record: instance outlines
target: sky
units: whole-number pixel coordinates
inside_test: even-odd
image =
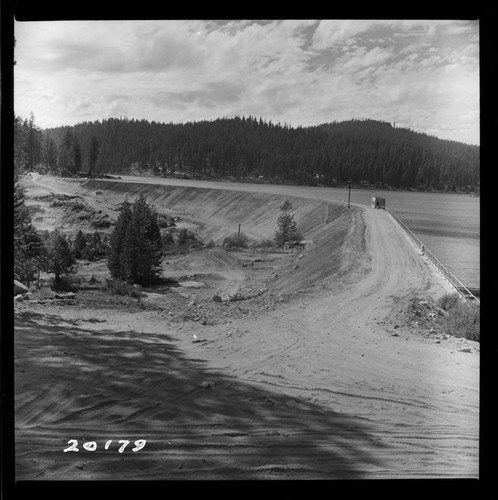
[[[371,119],[384,121],[441,138],[472,144],[480,144],[479,22],[474,20],[373,20],[294,19],[284,20],[44,21],[15,23],[14,112],[25,119],[33,112],[38,127],[47,128],[115,117],[123,117],[169,123],[180,123],[238,116],[250,116],[295,127],[354,119]]]

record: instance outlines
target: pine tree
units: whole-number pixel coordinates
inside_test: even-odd
[[[97,139],[95,135],[93,135],[90,143],[90,147],[88,155],[89,169],[89,173],[91,177],[94,173],[95,173],[96,169],[97,162],[99,154],[99,144]]]
[[[159,226],[157,220],[157,214],[147,202],[144,195],[140,195],[135,201],[133,205],[133,214],[125,235],[123,257],[126,268],[126,277],[127,281],[140,284],[147,284],[152,282],[160,270],[161,246],[161,238]]]
[[[30,171],[34,170],[41,160],[42,146],[42,133],[40,128],[35,123],[35,118],[32,112],[30,114],[29,120],[25,120],[24,126],[26,130],[26,140],[27,166]]]
[[[125,200],[120,206],[119,216],[110,238],[110,243],[107,261],[107,265],[110,272],[113,277],[119,279],[126,279],[126,274],[122,255],[124,246],[124,241],[127,227],[131,220],[132,216],[132,206],[129,201]]]
[[[55,170],[57,161],[57,151],[54,140],[49,136],[45,134],[42,151],[42,155],[41,160],[44,166],[46,171],[50,172]]]
[[[70,152],[72,141],[72,134],[69,128],[68,128],[65,133],[59,147],[57,161],[57,169],[60,174],[67,170],[68,171],[72,171],[71,157]]]
[[[294,219],[294,215],[289,212],[293,209],[292,204],[289,200],[285,200],[281,206],[279,207],[281,212],[277,219],[278,229],[276,235],[276,242],[278,246],[282,246],[284,243],[289,242],[295,240],[297,233],[297,228],[296,223]]]
[[[176,170],[209,176],[261,176],[275,183],[315,184],[320,183],[342,185],[349,180],[375,183],[382,182],[393,186],[426,189],[439,186],[455,189],[474,189],[479,187],[479,147],[439,139],[400,128],[395,129],[388,123],[371,120],[353,120],[293,129],[287,125],[267,123],[260,118],[235,118],[173,124],[150,122],[142,120],[107,119],[100,122],[78,124],[69,128],[81,145],[84,168],[92,171],[105,169],[110,173],[126,173],[133,166],[138,170],[154,168],[156,173],[163,175]],[[64,141],[68,126],[44,131],[60,146]],[[76,166],[74,156],[61,154],[60,166],[72,172]],[[95,166],[92,161],[98,142],[98,154]],[[27,147],[22,151],[18,150],[18,159],[27,151]],[[423,167],[423,176],[417,176],[418,168]],[[20,135],[27,133],[28,121],[25,128]]]
[[[14,120],[14,165],[15,175],[19,175],[23,174],[28,167],[28,158],[26,145],[27,137],[27,132],[23,122],[22,118],[16,116]]]
[[[29,210],[25,204],[25,200],[24,191],[16,179],[14,189],[14,274],[22,281],[28,284],[33,281],[43,261],[45,254],[45,250],[42,238],[33,226]]]
[[[83,234],[81,228],[78,232],[74,242],[73,243],[73,252],[74,256],[76,259],[80,259],[82,257],[82,253],[87,244],[85,236]]]
[[[68,273],[71,267],[75,262],[73,253],[72,253],[70,244],[65,236],[59,229],[55,229],[49,236],[47,243],[47,255],[46,270],[55,274],[54,286],[58,287],[61,281],[61,276]]]
[[[160,262],[161,258],[161,236],[156,211],[148,204],[144,195],[140,195],[132,205],[127,201],[121,205],[119,217],[110,239],[110,245],[107,264],[112,276],[116,278],[143,285],[150,284],[157,276],[161,270]]]
[[[74,138],[71,151],[73,160],[72,159],[73,167],[73,173],[79,172],[81,171],[82,163],[82,157],[81,148],[79,142],[76,138]]]
[[[69,127],[67,128],[60,144],[57,162],[59,173],[64,173],[64,171],[68,171],[70,173],[75,173],[81,170],[82,160],[81,150],[79,142]]]

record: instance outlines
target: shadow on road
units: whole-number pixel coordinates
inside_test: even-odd
[[[91,330],[81,321],[63,327],[56,317],[30,312],[15,314],[15,385],[16,463],[19,479],[71,479],[76,478],[113,479],[263,479],[268,477],[291,478],[362,478],[366,470],[381,466],[375,457],[381,446],[361,421],[298,398],[271,392],[208,369],[205,362],[187,357],[170,335],[133,331]],[[122,454],[117,451],[118,440],[147,439],[146,447],[136,453],[130,447]],[[64,452],[70,438],[78,440],[80,452]],[[81,448],[84,441],[96,441],[98,450],[92,452]],[[107,451],[103,443],[114,440]]]

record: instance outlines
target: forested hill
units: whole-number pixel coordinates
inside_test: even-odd
[[[295,128],[250,117],[238,117],[178,124],[153,122],[131,119],[108,119],[41,131],[43,143],[41,149],[40,163],[49,169],[113,174],[144,173],[161,176],[184,175],[202,178],[231,178],[293,184],[334,186],[343,185],[350,179],[356,184],[381,185],[385,187],[475,192],[479,190],[480,147],[441,139],[374,120],[356,120],[329,123],[317,126]]]

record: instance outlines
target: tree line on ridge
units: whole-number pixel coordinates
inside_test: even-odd
[[[364,184],[393,188],[424,190],[480,192],[480,147],[442,139],[375,120],[353,120],[296,128],[251,117],[220,118],[216,120],[180,123],[169,123],[123,118],[112,118],[41,130],[32,114],[26,120],[16,116],[14,153],[18,162],[27,170],[66,175],[83,172],[89,175],[107,174],[124,175],[185,176],[203,179],[231,179],[282,184],[340,186],[351,180],[356,185]]]

